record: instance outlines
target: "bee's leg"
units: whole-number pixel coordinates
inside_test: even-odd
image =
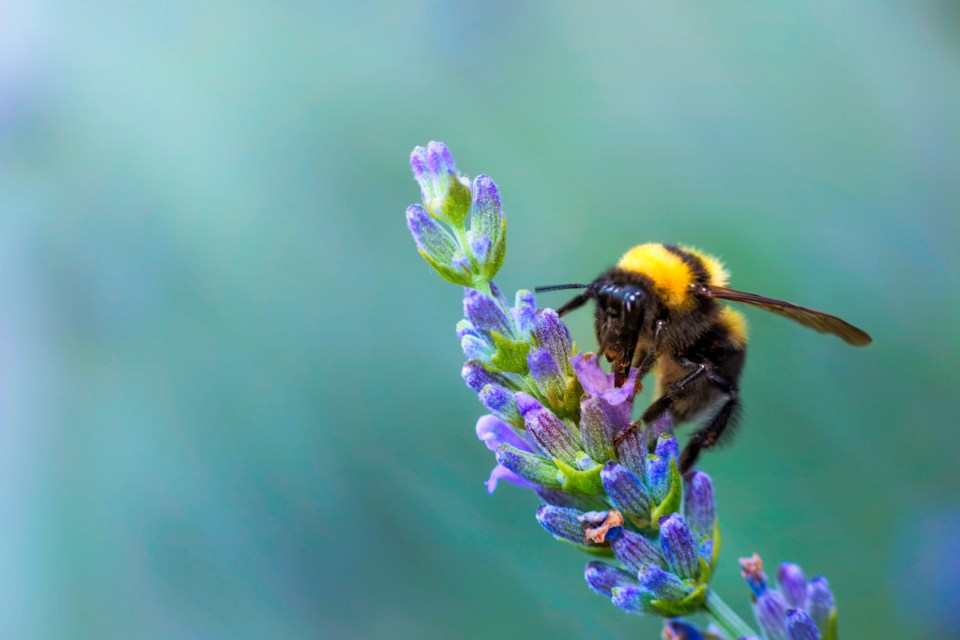
[[[656,321],[652,341],[651,348],[639,365],[637,375],[635,380],[633,393],[636,395],[642,391],[642,379],[651,369],[659,356],[663,332],[666,325],[666,321],[661,319]]]
[[[696,365],[693,370],[665,391],[663,395],[650,405],[644,412],[640,419],[630,424],[615,437],[615,442],[619,443],[629,432],[638,428],[645,423],[650,424],[669,410],[675,399],[683,394],[685,387],[705,374],[708,370],[707,365],[701,363]]]
[[[683,451],[679,463],[679,472],[684,474],[691,469],[696,462],[702,449],[710,449],[723,439],[732,435],[739,415],[740,404],[737,386],[726,379],[711,372],[707,378],[716,385],[726,394],[728,398],[718,411],[708,422],[705,426],[693,434]]]

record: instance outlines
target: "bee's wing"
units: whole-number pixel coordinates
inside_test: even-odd
[[[742,303],[762,308],[822,333],[829,333],[839,337],[849,344],[857,346],[864,346],[871,343],[872,339],[867,333],[832,315],[800,306],[784,301],[753,294],[720,287],[705,287],[703,293],[711,297]]]

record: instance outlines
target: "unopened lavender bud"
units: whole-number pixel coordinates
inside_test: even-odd
[[[596,561],[588,563],[585,569],[585,578],[590,588],[597,593],[610,597],[613,589],[617,588],[634,587],[638,584],[634,576],[622,570],[602,562]]]
[[[487,339],[491,341],[494,331],[503,337],[513,337],[512,321],[501,306],[498,301],[487,295],[473,289],[466,288],[464,299],[464,313],[467,320]]]
[[[647,445],[643,434],[640,428],[630,428],[616,444],[617,456],[623,466],[645,481],[647,477]]]
[[[419,252],[435,271],[445,279],[456,284],[466,285],[472,283],[473,277],[468,264],[466,269],[455,259],[462,254],[459,245],[452,235],[438,224],[424,209],[421,205],[413,205],[407,208],[406,214],[408,227],[415,240]]]
[[[490,362],[495,353],[492,345],[483,338],[471,333],[466,333],[460,338],[460,342],[463,352],[468,359],[484,362]]]
[[[552,461],[541,456],[505,444],[498,448],[496,454],[497,462],[526,480],[543,487],[557,489],[561,488],[563,484],[563,475]]]
[[[526,339],[533,334],[535,327],[536,305],[535,299],[533,293],[528,290],[520,290],[516,292],[515,305],[512,310],[513,317],[520,337]]]
[[[481,401],[487,409],[497,417],[504,421],[519,427],[524,427],[524,421],[518,410],[514,392],[508,390],[491,384],[484,387],[479,394]]]
[[[670,488],[669,484],[671,475],[671,461],[676,460],[679,455],[679,447],[676,440],[673,436],[664,434],[659,437],[657,443],[654,455],[649,457],[647,463],[647,479],[651,488],[654,499],[659,502],[666,496]]]
[[[639,533],[634,532],[624,528],[619,537],[612,541],[611,546],[615,556],[631,571],[635,574],[645,567],[650,566],[665,567],[665,561],[658,545]]]
[[[556,537],[580,545],[585,545],[584,523],[580,519],[583,513],[575,509],[542,504],[537,511],[536,518],[547,531]]]
[[[694,471],[686,477],[684,495],[683,499],[684,503],[683,508],[684,518],[694,537],[698,541],[713,534],[714,522],[716,516],[712,482],[708,474],[698,471]]]
[[[662,637],[666,640],[705,640],[706,636],[698,629],[693,625],[681,618],[664,620],[664,631]]]
[[[635,524],[648,523],[650,515],[650,497],[644,484],[637,476],[619,464],[613,461],[608,461],[602,470],[600,475],[605,491],[615,506],[628,515]]]
[[[807,610],[819,629],[822,635],[827,636],[831,618],[835,611],[835,600],[826,578],[820,576],[810,581],[807,594]]]
[[[766,589],[756,600],[753,605],[755,617],[764,635],[767,640],[789,640],[787,628],[787,606],[780,592],[772,589]]]
[[[551,412],[544,407],[534,397],[519,391],[515,396],[520,414],[525,422],[527,428],[545,452],[571,466],[576,467],[576,462],[579,446],[565,425]]]
[[[700,573],[700,565],[698,549],[695,541],[682,517],[677,514],[672,514],[660,521],[660,544],[668,567],[676,574],[682,578],[697,579]]]
[[[439,142],[431,142],[425,147],[416,147],[411,154],[410,160],[414,175],[420,185],[424,205],[431,214],[456,226],[462,225],[469,210],[471,199],[469,183],[466,179],[459,176],[452,156],[444,144]]]
[[[593,458],[601,462],[616,459],[613,445],[614,435],[612,433],[613,427],[608,420],[603,404],[603,400],[594,396],[584,396],[580,405],[580,421],[579,425],[585,451]]]
[[[529,371],[543,397],[547,398],[552,406],[559,406],[562,402],[566,386],[564,377],[557,363],[549,352],[541,347],[530,352],[527,357]]]
[[[464,365],[461,372],[461,376],[468,386],[479,394],[486,385],[493,385],[509,389],[513,389],[514,385],[509,379],[502,375],[489,371],[483,366],[479,360],[468,360]]]
[[[564,372],[568,374],[572,373],[572,368],[569,361],[573,347],[569,332],[567,328],[553,309],[543,309],[536,312],[535,320],[535,338],[538,345],[551,353],[557,363],[563,368]]]
[[[806,613],[798,608],[789,612],[787,618],[787,624],[789,640],[820,640],[820,635],[816,625],[812,618]]]
[[[779,568],[777,574],[777,581],[788,606],[795,609],[805,608],[807,599],[807,582],[802,570],[798,565],[791,563],[783,563]]]
[[[629,613],[644,614],[659,614],[659,612],[651,602],[657,598],[652,593],[640,587],[627,586],[613,589],[611,596],[611,600],[614,605]]]
[[[506,246],[506,220],[503,214],[498,190],[492,179],[484,175],[480,175],[473,182],[473,203],[470,209],[471,215],[471,231],[474,235],[489,238],[487,258],[483,263],[484,273],[489,279],[498,271],[502,263]]]
[[[693,590],[691,586],[686,584],[675,575],[665,571],[655,566],[649,566],[639,571],[638,578],[640,586],[654,594],[658,600],[676,601],[681,600],[690,594]]]

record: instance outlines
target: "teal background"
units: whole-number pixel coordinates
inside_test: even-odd
[[[748,599],[735,559],[758,551],[771,570],[787,559],[831,580],[845,638],[960,638],[960,512],[957,432],[960,106],[959,12],[953,2],[513,3],[250,2],[66,3],[13,0],[0,7],[0,426],[0,636],[12,638],[657,638],[658,621],[627,616],[587,590],[581,574],[585,558],[546,535],[533,518],[536,496],[511,486],[484,493],[492,458],[472,432],[482,407],[458,377],[462,359],[454,334],[462,293],[429,272],[404,226],[404,207],[420,198],[406,161],[413,145],[446,141],[464,173],[492,175],[501,189],[510,224],[507,260],[497,281],[505,290],[589,279],[639,241],[675,241],[699,246],[726,259],[735,286],[828,310],[870,330],[876,344],[860,351],[760,312],[747,311],[753,340],[742,387],[747,412],[736,444],[702,461],[715,480],[724,545],[714,586],[746,617]],[[579,345],[594,348],[588,312],[570,317]]]

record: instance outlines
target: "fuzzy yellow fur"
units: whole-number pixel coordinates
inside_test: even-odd
[[[735,343],[742,348],[746,344],[748,337],[746,321],[742,314],[726,305],[722,305],[719,321],[727,330],[731,339]]]
[[[618,264],[619,269],[646,276],[651,280],[656,293],[668,307],[679,309],[687,308],[694,302],[689,289],[694,280],[694,276],[687,264],[678,256],[672,253],[659,243],[649,243],[636,246],[626,252]]]

